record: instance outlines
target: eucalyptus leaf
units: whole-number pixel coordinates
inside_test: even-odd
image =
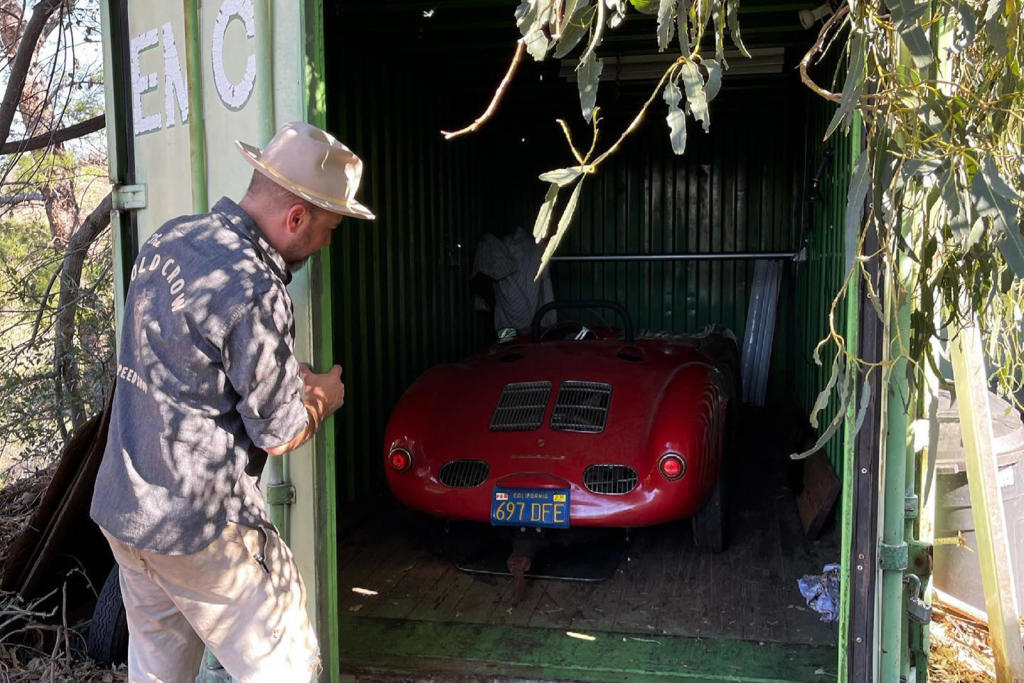
[[[538,4],[538,0],[523,0],[518,6],[515,12],[516,23],[520,30],[521,35],[525,37],[530,31],[537,18]]]
[[[688,2],[685,0],[678,0],[676,12],[677,30],[678,41],[681,53],[682,55],[690,55],[689,27],[688,22]]]
[[[682,97],[682,93],[674,81],[670,81],[664,88],[663,97],[668,106],[668,114],[666,118],[670,131],[670,141],[674,153],[680,155],[684,153],[686,144],[686,123],[685,114],[679,106]]]
[[[690,60],[681,65],[680,71],[691,113],[696,120],[700,121],[705,131],[709,131],[710,119],[703,79],[697,65]]]
[[[1008,56],[1008,45],[1006,29],[1000,21],[1000,17],[997,16],[985,22],[984,28],[987,40],[993,50],[999,58],[1004,59]]]
[[[936,173],[939,169],[943,168],[947,165],[948,161],[944,159],[910,159],[905,162],[902,169],[902,173],[905,178],[910,178],[917,175],[927,176]]]
[[[714,4],[712,14],[714,19],[715,29],[715,54],[717,60],[727,67],[724,51],[724,37],[726,21],[725,10],[720,1]]]
[[[850,436],[851,438],[858,434],[864,422],[872,393],[870,381],[870,371],[865,373],[864,379],[862,384],[860,396],[860,403],[855,420],[853,432]]]
[[[818,416],[820,412],[826,408],[831,396],[832,391],[838,380],[840,373],[840,368],[841,354],[837,353],[834,357],[829,378],[826,385],[818,395],[810,412],[808,420],[811,427],[816,429],[818,426]]]
[[[919,68],[924,68],[934,63],[935,59],[928,37],[923,28],[919,25],[915,25],[902,32],[901,35],[903,41],[911,55],[914,63]]]
[[[559,185],[556,183],[551,183],[540,208],[534,225],[533,232],[534,239],[538,243],[542,241],[547,235],[549,228],[552,214],[559,190]]]
[[[659,51],[662,52],[669,46],[674,35],[675,26],[674,22],[677,0],[659,0],[659,6],[657,20],[657,39]]]
[[[720,90],[722,81],[722,68],[716,60],[711,59],[707,59],[702,61],[703,66],[708,70],[708,79],[705,87],[706,91],[706,98],[709,103],[714,99]]]
[[[1002,15],[1005,9],[1005,0],[988,0],[984,17],[984,21],[987,22],[994,18]]]
[[[539,278],[567,232],[570,225],[575,214],[583,182],[582,177],[576,184],[559,220],[555,234],[550,239],[542,255],[540,265],[535,279]]]
[[[592,119],[595,106],[600,76],[603,69],[603,61],[595,57],[594,52],[589,51],[577,69],[577,75],[581,106],[583,117],[589,123]]]
[[[862,153],[856,161],[851,176],[847,197],[847,203],[844,216],[844,222],[846,234],[860,234],[865,200],[870,184],[869,164],[867,154]]]
[[[532,56],[535,61],[543,61],[550,47],[551,43],[545,31],[539,27],[539,22],[536,22],[534,28],[529,31],[523,39],[526,45],[527,52]]]
[[[806,458],[822,448],[835,434],[845,421],[847,407],[854,392],[850,384],[856,381],[856,373],[848,373],[845,363],[841,369],[838,383],[839,387],[839,401],[834,418],[812,447],[803,452],[791,454],[790,459],[797,460]]]
[[[865,87],[864,75],[865,59],[865,39],[863,33],[855,32],[850,42],[850,53],[849,64],[839,107],[829,125],[824,136],[827,140],[841,125],[846,131],[849,127],[849,120],[855,107],[856,106]]]
[[[554,53],[555,58],[561,58],[573,50],[587,33],[590,28],[597,10],[596,6],[585,6],[586,0],[581,0],[581,6],[577,8],[567,21]]]
[[[978,29],[978,23],[977,16],[972,6],[968,3],[962,0],[955,5],[958,19],[956,35],[953,48],[953,52],[962,52],[971,46],[974,42],[976,38]]]
[[[609,9],[613,10],[613,14],[609,16],[607,21],[609,28],[615,29],[624,21],[626,13],[627,0],[605,0],[606,5]]]
[[[583,167],[579,166],[570,167],[555,169],[544,173],[539,176],[540,180],[557,185],[559,187],[563,187],[573,182],[583,174]]]
[[[726,0],[727,11],[727,20],[731,37],[733,43],[743,56],[750,58],[751,56],[742,39],[738,17],[739,0]]]
[[[1019,201],[1020,197],[1002,178],[992,158],[987,156],[981,168],[975,175],[971,186],[978,215],[992,220],[996,245],[1005,260],[1018,277],[1024,277],[1024,239],[1018,226],[1017,211],[1014,201]]]

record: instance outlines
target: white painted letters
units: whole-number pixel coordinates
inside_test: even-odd
[[[174,108],[176,102],[182,124],[187,121],[189,112],[188,95],[171,24],[167,22],[162,25],[164,68],[164,90],[166,125],[168,127],[175,125]]]
[[[134,129],[136,134],[149,132],[161,128],[161,117],[159,112],[144,116],[142,109],[142,95],[153,90],[157,84],[157,74],[153,72],[141,75],[140,60],[140,54],[157,44],[157,32],[155,28],[130,39],[130,62],[132,86],[133,118]]]
[[[256,60],[254,54],[249,54],[246,60],[245,72],[240,81],[232,84],[226,73],[224,62],[224,41],[227,28],[232,18],[237,17],[243,22],[247,38],[255,38],[255,27],[254,10],[252,0],[224,0],[219,9],[212,32],[212,57],[214,81],[220,99],[231,109],[241,109],[249,98],[255,86],[256,72]]]

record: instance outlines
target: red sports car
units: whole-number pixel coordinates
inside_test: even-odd
[[[391,492],[404,504],[444,519],[477,521],[512,527],[639,527],[692,517],[696,545],[715,552],[724,546],[723,466],[728,417],[738,397],[738,353],[732,334],[718,328],[696,335],[644,334],[634,338],[632,322],[623,307],[609,302],[550,303],[537,311],[531,335],[497,345],[462,362],[432,367],[407,390],[392,414],[385,436],[385,467]],[[623,320],[623,329],[591,329],[579,322],[560,322],[541,333],[540,322],[549,309],[582,308],[613,308]]]

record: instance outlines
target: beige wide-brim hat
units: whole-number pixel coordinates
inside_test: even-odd
[[[236,140],[235,144],[245,160],[257,170],[279,185],[316,206],[334,213],[365,219],[375,219],[374,213],[355,199],[362,173],[363,161],[336,138],[315,126],[302,122],[292,122],[283,126],[263,149]]]

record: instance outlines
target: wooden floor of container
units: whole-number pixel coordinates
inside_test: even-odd
[[[821,539],[806,540],[780,458],[749,456],[731,479],[730,543],[723,553],[711,556],[694,548],[688,521],[632,531],[624,557],[610,579],[596,583],[531,579],[521,600],[510,577],[470,574],[457,569],[440,524],[390,503],[343,514],[340,555],[341,647],[342,671],[375,679],[387,678],[387,672],[418,672],[414,678],[439,680],[458,675],[590,680],[634,680],[646,674],[661,680],[826,680],[835,676],[837,627],[823,622],[806,605],[796,586],[801,575],[819,573],[825,564],[838,561],[839,552],[834,523]],[[570,638],[566,630],[599,639],[592,641]],[[583,647],[601,655],[588,665]],[[375,596],[357,592],[354,588],[376,591]],[[486,536],[493,530],[482,525],[478,531]]]

